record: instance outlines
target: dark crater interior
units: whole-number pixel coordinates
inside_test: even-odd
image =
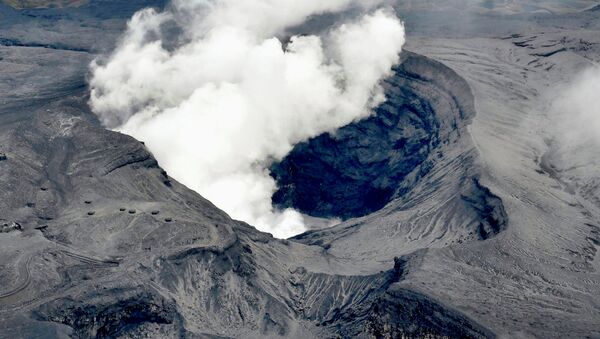
[[[270,166],[271,176],[277,181],[278,189],[272,197],[273,205],[283,208],[292,207],[306,214],[316,217],[337,217],[345,219],[367,215],[382,208],[392,200],[410,190],[410,183],[405,180],[424,176],[432,166],[427,160],[435,149],[449,139],[452,131],[456,131],[473,116],[472,96],[464,79],[442,64],[416,54],[403,52],[403,62],[394,68],[394,74],[383,83],[387,99],[374,110],[374,115],[339,129],[334,133],[326,133],[299,144],[280,162]]]

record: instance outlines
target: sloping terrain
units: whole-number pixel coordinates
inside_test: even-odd
[[[598,19],[594,11],[524,17],[467,13],[470,25],[452,28],[440,20],[440,10],[415,9],[406,13],[409,32],[414,34],[394,75],[385,84],[387,99],[373,117],[344,127],[334,136],[323,135],[297,146],[289,156],[271,169],[281,184],[281,206],[293,206],[315,216],[342,217],[347,220],[332,228],[311,231],[289,240],[278,240],[228,216],[209,202],[165,174],[143,142],[102,128],[87,107],[86,69],[94,55],[113,44],[128,15],[138,7],[160,2],[93,1],[79,8],[18,12],[1,6],[0,53],[0,277],[0,338],[120,338],[325,337],[576,338],[600,336],[600,268],[598,256],[600,206],[591,191],[572,178],[582,177],[556,156],[557,146],[548,142],[546,89],[572,75],[598,58]],[[363,187],[383,188],[374,203]],[[594,180],[594,171],[586,171],[586,180]]]
[[[244,224],[232,220],[208,202],[168,177],[141,142],[96,126],[92,116],[82,112],[81,97],[54,100],[35,111],[29,119],[3,134],[2,203],[3,220],[21,225],[2,236],[3,261],[2,322],[8,336],[30,336],[43,334],[50,328],[58,334],[91,337],[139,336],[143,333],[165,336],[215,334],[234,337],[343,335],[352,336],[380,333],[439,334],[459,334],[471,337],[491,336],[490,332],[460,314],[420,294],[393,287],[409,270],[406,259],[390,257],[379,268],[354,265],[329,254],[323,247],[273,239]],[[398,304],[410,299],[411,308],[402,311],[414,319],[396,318]],[[405,68],[431,62],[411,54],[418,61],[406,62]],[[398,72],[398,80],[411,78]],[[477,193],[468,196],[481,203]]]

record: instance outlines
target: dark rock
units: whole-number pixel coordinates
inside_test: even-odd
[[[144,148],[144,146],[138,143],[132,144],[108,163],[104,167],[101,171],[103,175],[108,175],[118,170],[129,167],[133,169],[147,168],[149,169],[158,168],[158,164],[150,152]]]
[[[4,223],[0,228],[0,233],[8,233],[16,231],[22,231],[23,229],[21,225],[17,222],[12,222],[8,223]]]
[[[68,298],[54,300],[41,306],[35,311],[34,316],[40,320],[58,322],[72,327],[79,338],[98,338],[135,337],[135,329],[146,324],[154,324],[158,325],[173,324],[178,318],[177,311],[173,302],[165,300],[160,296],[149,293],[143,293],[135,295],[126,295],[122,298],[112,299],[121,292],[108,290],[105,295],[99,295],[91,294],[87,300],[75,300]]]
[[[368,332],[377,338],[495,338],[494,333],[455,311],[449,309],[429,298],[416,292],[393,286],[371,306],[366,327]]]
[[[135,214],[136,212],[136,210],[135,209],[131,209],[127,212],[130,214]]]
[[[470,205],[476,212],[480,221],[479,225],[477,228],[477,235],[479,240],[484,240],[496,235],[505,229],[508,224],[508,217],[501,199],[493,194],[491,192],[488,188],[481,185],[478,179],[473,179],[471,184],[466,192],[462,194],[462,199]]]
[[[158,215],[160,212],[158,210],[154,210],[150,213],[153,215]]]
[[[95,214],[95,211],[89,211],[88,210],[87,215],[91,216]]]
[[[7,160],[7,157],[5,153],[1,153],[0,151],[0,161],[3,161]]]

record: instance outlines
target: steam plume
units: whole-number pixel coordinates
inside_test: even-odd
[[[164,13],[147,8],[134,15],[116,51],[105,61],[96,61],[92,64],[91,107],[105,125],[145,141],[161,164],[174,178],[203,195],[235,218],[243,220],[278,237],[288,237],[302,232],[306,229],[302,215],[293,210],[276,211],[271,204],[271,197],[277,186],[266,170],[270,161],[283,158],[296,143],[325,132],[331,131],[370,114],[372,108],[384,99],[379,82],[390,73],[404,42],[404,27],[392,11],[376,8],[377,1],[335,0],[252,0],[175,0]],[[350,19],[319,35],[295,36],[283,42],[276,37],[314,15],[345,10],[350,7],[364,8],[362,17]]]
[[[585,70],[580,74],[568,85],[555,95],[556,99],[553,105],[553,111],[558,115],[556,133],[559,143],[563,146],[563,150],[568,153],[578,152],[589,147],[596,153],[595,147],[600,146],[600,107],[598,97],[600,90],[600,67],[593,67]]]
[[[568,183],[571,187],[581,187],[581,194],[592,201],[597,201],[600,197],[598,170],[598,150],[600,146],[600,104],[598,97],[600,90],[600,67],[586,65],[583,71],[576,71],[576,76],[565,83],[557,86],[550,91],[551,98],[547,100],[551,103],[549,114],[548,126],[546,130],[550,134],[547,142],[550,146],[545,156],[552,166],[560,175],[562,181]]]

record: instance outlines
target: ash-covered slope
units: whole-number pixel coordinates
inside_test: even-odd
[[[427,29],[433,35],[410,40],[407,48],[437,60],[451,68],[467,81],[474,94],[476,115],[467,130],[472,135],[441,150],[442,156],[405,196],[391,202],[382,210],[360,218],[349,220],[331,229],[311,232],[296,237],[301,242],[321,245],[331,255],[363,267],[375,267],[392,253],[400,254],[414,251],[419,260],[412,259],[413,269],[397,286],[419,291],[455,307],[502,337],[597,337],[600,329],[598,246],[597,172],[592,148],[573,151],[553,135],[559,122],[549,111],[557,85],[566,82],[598,60],[598,18],[586,11],[562,15],[494,16],[488,18],[508,31],[489,38],[482,18],[471,14],[470,27],[462,27],[458,38],[448,38],[448,29],[435,13],[421,13],[422,22],[432,24]],[[468,220],[501,220],[498,215],[507,216],[504,231],[489,240],[467,242],[453,237],[453,230],[468,230]],[[463,202],[475,201],[465,197],[467,178],[472,178],[480,206],[501,206],[505,213],[489,213],[472,219]],[[301,144],[292,154],[301,155],[311,148]],[[526,29],[519,26],[533,23],[533,27]],[[475,208],[479,211],[490,211],[489,207]]]
[[[557,122],[549,111],[554,89],[597,61],[598,32],[597,19],[587,11],[578,14],[535,16],[537,23],[531,30],[488,38],[480,38],[477,26],[462,32],[460,38],[424,37],[410,41],[407,48],[435,59],[450,67],[468,82],[474,94],[477,113],[469,130],[475,146],[473,159],[480,175],[478,181],[500,199],[508,217],[507,228],[497,236],[487,240],[437,247],[435,241],[423,245],[419,238],[442,225],[442,229],[453,224],[451,215],[456,208],[439,197],[455,195],[460,189],[450,186],[459,182],[460,164],[470,163],[463,158],[451,167],[445,167],[443,159],[436,164],[444,169],[420,180],[413,192],[433,183],[445,183],[433,192],[415,196],[409,193],[410,203],[395,210],[395,201],[381,211],[362,218],[348,221],[329,230],[310,232],[299,237],[304,243],[323,244],[331,255],[369,267],[384,259],[380,254],[425,248],[418,252],[420,260],[397,286],[420,291],[460,310],[502,337],[580,338],[600,336],[598,244],[598,204],[594,194],[598,171],[593,171],[595,154],[563,151],[552,134]],[[451,159],[470,149],[469,142],[450,150]]]
[[[326,336],[365,337],[384,335],[441,335],[475,337],[491,337],[492,333],[459,313],[420,293],[396,287],[419,257],[395,258],[396,254],[382,254],[386,259],[375,267],[338,259],[321,247],[274,239],[247,225],[232,220],[207,201],[169,178],[142,143],[131,138],[99,128],[92,117],[82,109],[81,97],[74,96],[50,102],[2,134],[2,151],[6,157],[2,162],[2,219],[10,226],[0,237],[3,266],[0,319],[5,337],[64,336],[87,337],[138,337],[144,335],[164,337],[201,337],[214,335],[232,337],[318,337]],[[411,77],[399,71],[395,78],[399,85],[388,88],[400,90]],[[404,68],[419,67],[419,61],[406,62]],[[427,63],[433,62],[411,54],[409,58]]]
[[[116,33],[123,19],[80,13],[86,9],[3,13],[2,37],[20,35],[21,43],[1,47],[0,178],[0,338],[98,338],[333,337],[420,337],[480,338],[503,337],[575,338],[600,336],[598,235],[599,205],[568,177],[579,176],[556,158],[538,121],[546,119],[543,90],[584,66],[596,55],[597,21],[593,12],[528,17],[462,13],[472,19],[469,27],[446,26],[439,11],[404,12],[420,24],[407,27],[420,38],[409,39],[409,52],[386,84],[388,98],[375,117],[343,128],[336,138],[322,136],[298,147],[280,166],[279,174],[296,187],[285,187],[289,205],[298,207],[299,192],[326,191],[316,209],[304,209],[317,215],[356,217],[330,229],[310,232],[291,240],[277,240],[229,217],[204,199],[167,176],[141,142],[101,128],[86,107],[85,66],[92,56],[103,26]],[[374,208],[365,209],[364,196],[354,191],[367,183],[390,190]],[[44,26],[57,27],[58,33],[43,35],[44,41],[61,42],[84,50],[66,50],[59,44],[39,46]],[[328,170],[334,177],[329,181],[310,173],[338,160],[347,165]],[[83,26],[95,22],[82,39],[68,40],[69,28]],[[92,1],[92,5],[107,8],[119,7],[116,1]],[[334,206],[326,201],[351,199],[357,204]],[[307,172],[285,172],[284,164],[294,164]],[[511,33],[494,36],[492,26]],[[386,161],[382,151],[400,157]],[[415,156],[410,143],[422,150]],[[380,182],[374,172],[386,174]],[[320,191],[322,182],[332,188]]]
[[[41,110],[34,118],[2,136],[6,159],[2,161],[2,218],[8,223],[20,226],[0,235],[3,268],[0,319],[3,337],[67,336],[84,337],[138,337],[146,334],[162,337],[199,337],[216,335],[234,337],[317,337],[334,335],[353,336],[370,336],[393,329],[394,333],[456,335],[475,337],[491,336],[490,332],[457,313],[420,294],[391,287],[410,270],[407,259],[398,259],[382,272],[363,275],[348,274],[335,258],[324,255],[322,248],[273,239],[240,222],[233,221],[207,201],[170,179],[140,141],[92,126],[70,101],[60,101]],[[409,299],[411,307],[399,310],[407,317],[398,317],[398,305]]]

